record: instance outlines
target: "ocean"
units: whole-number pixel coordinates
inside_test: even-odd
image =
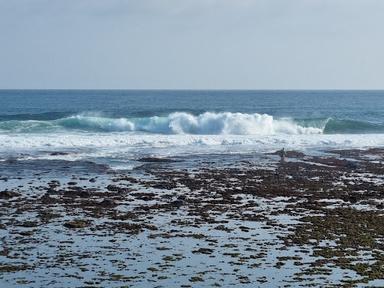
[[[181,157],[191,155],[227,154],[269,152],[282,148],[298,150],[325,150],[331,148],[357,148],[383,146],[384,142],[384,91],[259,91],[133,90],[0,90],[0,157],[4,159],[13,159],[34,160],[38,159],[87,160],[108,164],[117,168],[131,169],[138,158],[147,156],[162,157]]]

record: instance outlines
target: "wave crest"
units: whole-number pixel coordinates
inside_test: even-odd
[[[75,129],[108,132],[135,131],[165,134],[185,134],[208,135],[263,135],[286,134],[319,134],[323,132],[323,128],[311,127],[305,127],[296,123],[290,119],[274,119],[271,115],[255,113],[251,114],[224,112],[220,113],[206,112],[198,115],[194,115],[184,112],[176,112],[164,117],[155,116],[144,118],[109,118],[93,116],[78,115],[56,120],[57,125],[70,129]]]
[[[313,127],[305,127],[300,125],[289,119],[274,119],[272,115],[253,113],[255,114],[232,113],[228,112],[218,113],[207,112],[196,116],[186,113],[178,112],[169,115],[169,126],[172,133],[177,134],[211,134],[220,135],[224,134],[241,135],[262,135],[285,134],[317,134],[322,133],[322,129]]]
[[[126,118],[120,118],[116,119],[112,118],[108,118],[93,116],[75,115],[77,116],[73,116],[53,121],[59,126],[71,129],[87,130],[94,131],[114,132],[123,131],[134,131],[134,124]]]
[[[0,132],[7,133],[43,133],[77,131],[84,132],[129,132],[159,134],[169,135],[173,134],[210,135],[276,135],[325,134],[353,134],[384,133],[384,124],[352,120],[328,118],[293,119],[289,118],[276,118],[270,115],[254,113],[250,114],[242,113],[222,112],[218,113],[210,112],[206,112],[198,115],[194,115],[186,112],[175,112],[165,116],[158,116],[135,118],[112,118],[106,117],[101,114],[89,113],[75,115],[54,120],[14,120],[0,121]]]

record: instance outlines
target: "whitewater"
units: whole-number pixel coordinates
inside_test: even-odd
[[[255,113],[251,114],[224,112],[220,113],[206,112],[198,115],[194,115],[184,112],[176,112],[165,116],[157,116],[141,118],[110,118],[101,116],[94,113],[85,113],[64,118],[49,121],[27,120],[21,121],[13,120],[0,122],[0,132],[23,133],[39,132],[43,133],[74,130],[86,132],[144,132],[160,134],[184,134],[207,135],[263,135],[286,134],[322,134],[325,126],[329,119],[321,120],[316,123],[318,127],[303,126],[288,118],[277,119],[270,115]]]
[[[272,152],[278,149],[325,151],[330,149],[361,148],[384,146],[384,94],[379,91],[200,91],[170,91],[50,90],[43,91],[39,90],[11,91],[1,90],[0,95],[0,161],[11,159],[42,159],[87,160],[111,164],[117,161],[120,165],[144,156],[167,157],[191,155],[225,155],[229,153],[255,153]]]
[[[343,148],[356,148],[375,147],[384,145],[384,134],[375,133],[371,134],[326,134],[325,129],[332,119],[314,119],[298,122],[289,118],[275,118],[271,115],[254,113],[250,114],[225,112],[219,113],[207,112],[197,115],[184,112],[177,112],[164,116],[155,116],[143,118],[109,118],[92,113],[75,115],[50,121],[20,120],[0,121],[0,154],[5,162],[9,158],[23,160],[43,159],[82,160],[86,159],[95,161],[109,159],[119,163],[145,156],[167,157],[208,154],[249,153],[272,152],[282,148],[297,150],[315,149],[320,150]]]

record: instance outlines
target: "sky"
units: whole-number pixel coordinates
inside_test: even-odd
[[[0,0],[0,88],[5,89],[384,89],[384,0],[378,0],[54,0]]]

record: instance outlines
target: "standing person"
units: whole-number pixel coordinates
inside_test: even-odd
[[[281,163],[285,163],[285,158],[286,154],[285,149],[283,146],[282,150],[278,151],[281,152],[279,154],[281,158]]]

